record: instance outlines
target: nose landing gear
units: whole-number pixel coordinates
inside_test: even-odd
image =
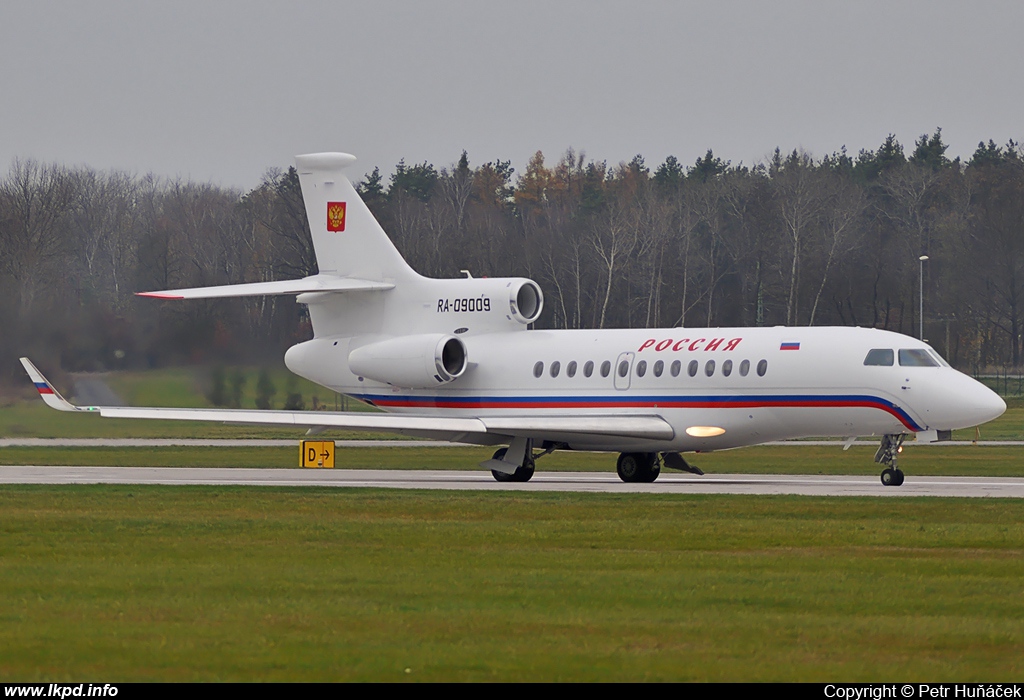
[[[898,468],[897,463],[898,454],[902,451],[902,445],[906,437],[906,434],[887,434],[882,437],[881,443],[874,458],[876,462],[886,466],[881,475],[881,483],[886,486],[901,486],[904,482],[904,473]]]

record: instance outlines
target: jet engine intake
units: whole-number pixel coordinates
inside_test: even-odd
[[[450,382],[462,375],[468,367],[466,347],[460,339],[446,334],[423,334],[421,335],[403,336],[370,343],[351,351],[348,358],[350,370],[356,375],[402,388],[427,388]]]
[[[525,280],[510,287],[510,296],[509,300],[511,314],[517,321],[523,324],[533,323],[540,316],[543,309],[543,294],[539,286],[531,280]]]

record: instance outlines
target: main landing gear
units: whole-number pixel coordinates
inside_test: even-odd
[[[677,452],[669,453],[621,453],[617,463],[617,473],[624,482],[631,483],[651,483],[655,481],[661,472],[662,467],[684,471],[699,475],[705,474],[698,467],[691,465]]]
[[[530,480],[535,472],[535,461],[531,453],[533,450],[528,450],[521,465],[517,467],[513,473],[507,473],[493,469],[491,471],[492,475],[496,481],[503,482],[526,482]],[[499,448],[493,455],[492,459],[502,461],[508,451],[508,448]]]
[[[874,458],[876,462],[886,466],[881,475],[881,483],[886,486],[901,486],[904,482],[904,474],[897,466],[898,455],[902,450],[902,445],[906,437],[906,434],[887,434],[882,437],[881,443]]]
[[[617,465],[617,472],[621,480],[628,483],[653,483],[661,472],[661,461],[657,453],[621,453],[618,458]]]
[[[528,482],[535,473],[535,460],[566,446],[564,443],[544,443],[545,450],[535,454],[533,450],[534,445],[533,440],[529,438],[518,437],[513,439],[509,447],[498,449],[493,455],[492,459],[482,463],[481,466],[490,469],[494,479],[500,482]]]

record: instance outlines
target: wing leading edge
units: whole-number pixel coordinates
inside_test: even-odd
[[[56,410],[93,412],[107,418],[121,418],[200,421],[245,424],[379,431],[476,444],[495,444],[516,437],[527,437],[557,441],[570,441],[575,437],[607,436],[661,440],[670,440],[676,435],[671,425],[658,415],[524,416],[451,417],[447,416],[343,412],[228,409],[76,406],[62,397],[27,357],[20,360],[45,403]]]
[[[314,275],[302,279],[217,286],[144,292],[138,292],[137,296],[165,299],[197,299],[224,298],[269,295],[296,295],[305,293],[324,292],[381,291],[395,288],[393,283],[339,277],[328,275]]]

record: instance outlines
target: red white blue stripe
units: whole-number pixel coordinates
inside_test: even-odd
[[[918,432],[925,430],[902,408],[893,402],[872,395],[770,395],[696,396],[621,395],[581,396],[517,396],[497,397],[475,396],[413,396],[364,394],[355,397],[379,408],[435,408],[475,410],[484,409],[594,409],[601,408],[644,409],[803,408],[873,408],[890,414],[911,431]]]

